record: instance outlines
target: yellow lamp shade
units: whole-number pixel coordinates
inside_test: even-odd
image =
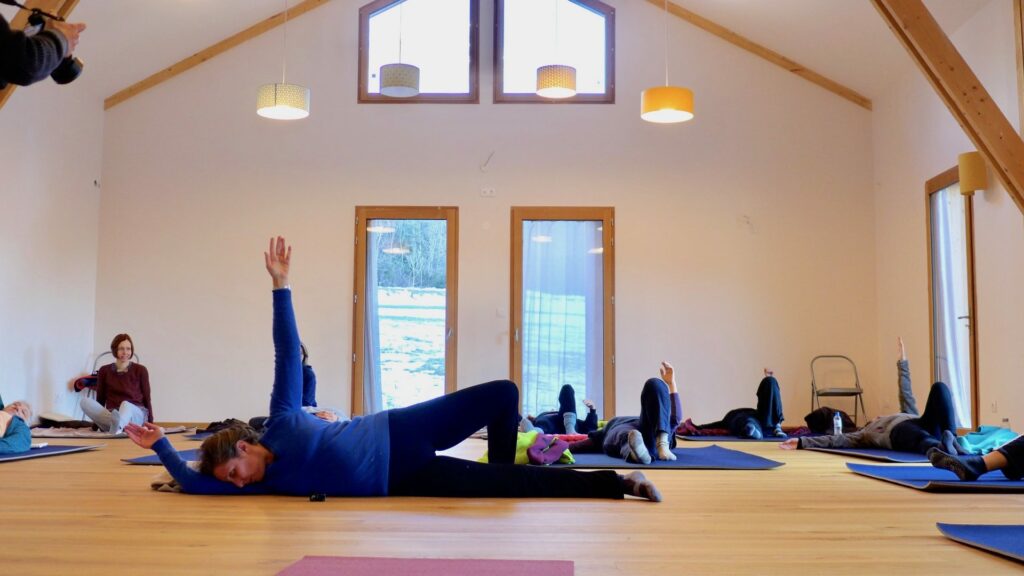
[[[641,98],[641,118],[646,121],[657,123],[674,123],[687,121],[693,119],[693,92],[687,88],[672,86],[659,86],[643,90]]]
[[[394,63],[380,66],[380,93],[385,96],[399,98],[413,97],[419,94],[420,69],[414,65],[399,63]]]
[[[309,115],[310,90],[306,87],[293,84],[276,83],[262,85],[258,91],[257,114],[263,117],[282,120],[302,119]]]
[[[962,194],[966,195],[970,195],[979,190],[985,190],[987,187],[987,174],[985,162],[981,154],[975,151],[960,154],[958,157],[959,187]]]
[[[543,97],[554,99],[570,98],[576,94],[576,68],[566,65],[547,65],[537,68],[537,87],[536,94]]]

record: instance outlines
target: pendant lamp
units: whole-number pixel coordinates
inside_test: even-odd
[[[641,116],[643,120],[655,123],[676,123],[688,121],[694,117],[693,94],[689,88],[673,86],[669,85],[668,68],[668,0],[664,1],[664,43],[665,85],[649,88],[643,91],[641,97]]]
[[[537,68],[536,95],[551,99],[562,99],[576,96],[576,69],[572,66],[561,64],[549,64]],[[554,51],[556,61],[558,57],[558,34],[559,30],[558,11],[558,3],[562,0],[553,0],[555,9],[554,28]]]
[[[384,64],[380,69],[380,95],[396,98],[405,98],[417,96],[419,92],[420,69],[416,66],[402,62],[403,12],[404,2],[399,5],[399,30],[398,63]]]
[[[288,4],[285,0],[284,21],[282,25],[283,32],[282,79],[281,83],[264,84],[259,89],[257,97],[257,114],[263,117],[280,120],[290,120],[306,118],[309,114],[310,94],[309,88],[295,84],[287,84],[286,79],[287,33]]]

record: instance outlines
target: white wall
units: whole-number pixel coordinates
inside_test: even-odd
[[[62,88],[48,80],[16,90],[0,112],[0,174],[4,175],[0,190],[0,225],[4,240],[0,248],[0,390],[5,401],[28,399],[39,410],[77,414],[76,394],[67,392],[69,379],[91,368],[95,313],[98,211],[100,194],[98,183],[101,165],[102,113],[97,101],[86,96],[81,80]]]
[[[874,117],[874,149],[878,279],[880,380],[891,383],[885,396],[887,409],[897,409],[894,381],[895,337],[902,334],[907,340],[918,395],[926,394],[929,382],[929,326],[925,181],[955,165],[959,153],[975,149],[921,73],[908,63],[907,73],[884,98],[876,99]],[[1024,422],[1024,398],[1015,391],[1024,368],[1024,358],[1019,351],[1024,347],[1024,309],[1018,288],[1024,283],[1024,224],[1020,213],[990,169],[990,190],[975,195],[975,244],[981,413],[982,424],[1000,424],[1004,417],[1019,428]],[[1011,0],[993,0],[954,33],[946,32],[1013,126],[1019,126]]]
[[[295,247],[293,278],[300,327],[319,375],[321,403],[349,408],[350,384],[353,223],[355,205],[454,205],[460,207],[459,386],[508,375],[509,213],[512,205],[595,205],[616,207],[617,371],[619,413],[637,413],[640,386],[664,358],[676,363],[683,388],[684,411],[696,421],[716,420],[729,408],[752,404],[762,366],[774,366],[783,385],[789,423],[800,424],[809,404],[808,360],[817,353],[849,353],[867,374],[876,374],[877,339],[870,113],[680,21],[672,23],[673,77],[696,91],[697,120],[678,126],[653,126],[638,119],[639,91],[662,81],[661,13],[644,2],[617,0],[617,103],[613,105],[492,105],[491,6],[482,2],[480,105],[356,105],[357,0],[337,0],[289,23],[289,79],[312,88],[312,117],[281,125],[254,115],[255,89],[279,74],[280,31],[264,35],[106,112],[95,341],[106,342],[115,332],[129,331],[152,376],[156,417],[161,420],[208,420],[265,413],[272,373],[269,284],[259,255],[271,234],[285,234]],[[496,198],[480,198],[481,187],[495,187]],[[478,169],[493,150],[487,173]]]

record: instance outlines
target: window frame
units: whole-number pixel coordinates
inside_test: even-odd
[[[970,311],[970,339],[969,344],[971,368],[971,423],[973,428],[959,429],[957,434],[964,434],[976,429],[980,424],[980,394],[978,340],[978,328],[976,287],[973,195],[965,195],[965,235],[967,259],[967,275],[968,303]],[[934,194],[959,183],[959,166],[954,166],[926,181],[925,187],[925,237],[927,252],[927,259],[929,322],[929,368],[932,382],[938,381],[935,371],[935,312],[933,270],[933,229],[931,199]]]
[[[458,222],[459,208],[452,206],[355,206],[353,302],[353,310],[351,405],[351,415],[362,415],[364,402],[363,385],[363,374],[365,367],[365,344],[364,340],[365,312],[362,298],[366,284],[366,247],[368,243],[367,221],[379,219],[406,220],[445,220],[447,228],[446,249],[445,372],[444,395],[457,391],[458,293],[458,241],[459,233]]]
[[[602,94],[577,94],[571,97],[559,99],[546,98],[533,93],[504,93],[504,68],[503,64],[504,44],[504,5],[507,0],[495,0],[494,22],[493,71],[493,103],[529,103],[562,104],[582,103],[597,104],[615,104],[615,8],[598,0],[566,0],[603,15],[605,19],[605,80],[606,92]]]
[[[470,0],[470,21],[469,38],[470,42],[469,93],[430,93],[404,98],[396,98],[368,92],[369,28],[369,20],[371,16],[406,0],[375,0],[359,8],[357,87],[357,103],[409,104],[414,103],[479,103],[479,53],[480,49],[479,34],[479,0]]]
[[[603,418],[607,420],[615,416],[616,399],[615,394],[615,296],[614,207],[538,207],[512,206],[511,211],[510,334],[510,377],[520,390],[520,409],[522,405],[522,342],[518,335],[522,333],[523,321],[522,317],[523,279],[522,263],[523,253],[523,220],[603,221],[602,246],[603,269],[602,292],[604,314],[603,343]]]

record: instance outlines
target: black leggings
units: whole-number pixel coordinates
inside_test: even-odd
[[[757,390],[758,405],[756,409],[742,408],[731,410],[720,421],[699,426],[700,429],[709,428],[728,429],[732,435],[745,438],[747,425],[752,424],[764,436],[766,432],[770,432],[784,420],[780,389],[777,381],[772,375],[762,379]]]
[[[1005,476],[1011,480],[1020,480],[1024,475],[1024,436],[1021,436],[997,449],[1001,453],[1007,458],[1007,464],[1002,470]]]
[[[949,430],[955,433],[956,428],[953,411],[953,405],[950,391],[947,385],[941,382],[937,382],[932,385],[929,393],[924,411],[920,417],[907,420],[896,425],[889,434],[893,450],[918,453],[926,453],[930,448],[940,446],[943,431]]]
[[[503,380],[482,384],[405,408],[389,410],[390,457],[389,462],[389,494],[411,496],[478,497],[542,497],[623,498],[623,486],[618,474],[612,471],[586,473],[573,470],[514,465],[518,415],[518,389],[512,381]],[[484,426],[488,429],[488,464],[435,455],[437,451],[453,447]]]

